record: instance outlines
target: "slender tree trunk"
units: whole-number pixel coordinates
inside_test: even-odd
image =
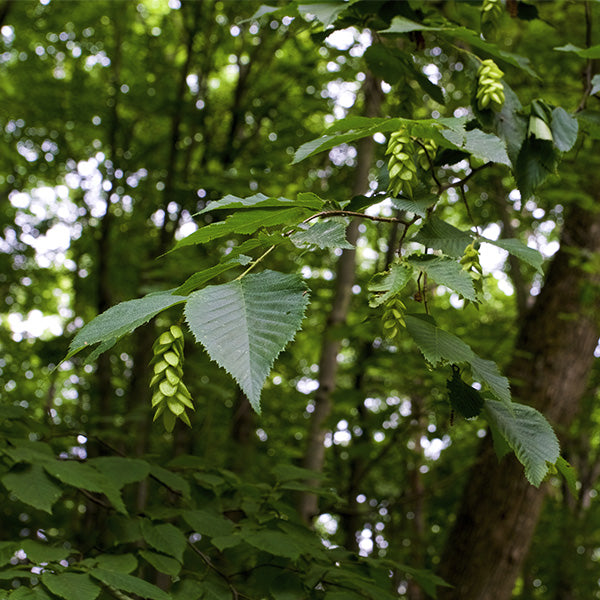
[[[323,470],[325,454],[324,440],[326,433],[326,421],[332,409],[332,394],[336,386],[337,370],[337,357],[340,347],[340,341],[336,334],[336,329],[345,322],[352,293],[355,271],[356,250],[343,250],[338,263],[333,304],[324,329],[319,366],[319,387],[315,395],[315,403],[309,427],[308,439],[303,462],[305,468],[319,472]],[[364,193],[368,190],[368,177],[374,154],[374,147],[372,138],[365,138],[359,143],[358,160],[353,188],[353,195]],[[365,115],[372,117],[379,113],[382,96],[378,80],[368,74],[364,84],[365,104]],[[303,520],[309,524],[318,513],[318,504],[317,495],[310,493],[301,493],[299,500],[299,511]],[[358,238],[358,220],[354,219],[348,227],[346,235],[349,242],[355,244]],[[318,486],[317,479],[306,482],[312,486]]]
[[[588,212],[575,203],[566,218],[560,248],[551,264],[544,287],[537,301],[523,321],[511,364],[508,371],[516,398],[537,408],[559,429],[568,425],[577,413],[579,401],[585,390],[592,365],[599,334],[597,318],[593,314],[599,303],[598,274],[592,276],[582,268],[591,255],[600,252],[600,214]],[[539,515],[545,491],[544,486],[538,489],[530,485],[523,476],[523,469],[512,455],[498,462],[488,434],[481,445],[477,469],[472,470],[453,529],[449,537],[439,572],[455,588],[439,590],[441,600],[505,600],[509,598],[528,551]]]

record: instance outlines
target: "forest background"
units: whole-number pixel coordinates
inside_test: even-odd
[[[552,2],[293,2],[271,7],[252,2],[161,0],[111,1],[4,0],[0,5],[1,120],[0,287],[1,484],[0,597],[13,599],[176,598],[299,600],[303,598],[586,599],[600,597],[599,422],[600,215],[597,198],[600,75],[597,2]],[[502,71],[502,98],[481,102],[481,61],[493,60]],[[247,321],[223,321],[223,305],[250,315]],[[159,375],[168,353],[176,371],[168,382]],[[90,359],[78,350],[101,343]]]

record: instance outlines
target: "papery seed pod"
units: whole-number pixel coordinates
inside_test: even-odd
[[[501,80],[504,74],[498,67],[493,60],[487,59],[482,62],[477,74],[478,78],[478,85],[476,94],[477,106],[481,111],[489,107],[497,111],[501,109],[505,100],[504,88]]]
[[[413,142],[403,129],[391,134],[386,152],[390,156],[388,164],[389,181],[389,191],[395,196],[403,192],[407,195],[412,196],[412,187],[411,183],[416,179],[417,168],[414,160],[415,150]]]
[[[190,425],[189,419],[186,413],[186,408],[194,409],[191,395],[182,380],[183,374],[183,332],[179,326],[173,324],[168,331],[162,332],[153,345],[154,356],[151,362],[153,376],[150,382],[150,387],[154,390],[151,401],[152,406],[155,410],[154,421],[162,416],[164,425],[167,431],[172,431],[177,418]]]

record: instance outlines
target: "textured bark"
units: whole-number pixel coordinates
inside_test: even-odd
[[[340,341],[336,335],[335,329],[345,322],[352,293],[355,272],[356,250],[343,250],[338,262],[333,303],[324,329],[319,366],[319,387],[315,395],[315,403],[309,427],[308,438],[303,463],[304,468],[319,472],[323,469],[325,453],[324,441],[326,433],[326,421],[332,409],[332,401],[331,396],[336,386],[337,370],[337,357],[340,347]],[[356,195],[364,193],[368,190],[368,175],[373,160],[374,146],[372,138],[365,138],[359,142],[357,165],[352,194]],[[379,112],[382,96],[378,81],[368,74],[364,84],[365,104],[365,115],[371,117],[376,116]],[[303,520],[309,524],[318,513],[318,501],[316,495],[309,493],[301,493],[299,500],[299,511]],[[354,219],[348,227],[346,235],[349,242],[354,244],[358,237],[358,220]],[[318,486],[318,481],[312,480],[306,483],[312,486]]]
[[[511,380],[515,399],[533,406],[542,412],[559,431],[570,423],[577,413],[579,401],[585,390],[599,336],[598,323],[592,312],[598,305],[598,276],[585,273],[575,262],[600,251],[600,214],[587,212],[578,206],[572,206],[565,222],[560,248],[552,262],[542,292],[522,323],[513,358],[507,373]],[[498,462],[488,435],[483,441],[476,466],[472,471],[454,527],[450,535],[441,564],[440,574],[455,588],[439,590],[440,600],[505,600],[509,598],[526,556],[540,512],[545,491],[543,486],[538,490],[525,480],[521,466],[512,455]]]

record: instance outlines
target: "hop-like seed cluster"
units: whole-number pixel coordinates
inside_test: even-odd
[[[501,0],[484,0],[481,9],[481,22],[482,28],[490,31],[494,30],[503,12],[503,6]]]
[[[466,247],[464,254],[460,261],[463,269],[469,273],[472,279],[476,294],[479,297],[483,292],[483,271],[480,263],[478,250],[475,246],[475,241]]]
[[[388,339],[392,339],[396,338],[400,330],[400,327],[405,327],[404,315],[406,311],[406,305],[396,296],[389,300],[384,307],[383,322],[384,334]]]
[[[504,73],[499,68],[494,61],[490,59],[485,59],[482,63],[478,71],[478,85],[476,97],[477,101],[477,106],[481,111],[489,107],[497,111],[501,109],[505,100],[504,88],[501,80]]]
[[[153,345],[154,356],[151,362],[154,374],[150,382],[150,387],[154,390],[152,398],[152,407],[156,409],[154,421],[162,415],[164,424],[167,431],[172,431],[177,417],[189,426],[191,425],[185,408],[194,409],[191,396],[182,380],[183,372],[183,332],[179,326],[173,325],[159,336]]]
[[[396,196],[403,192],[408,196],[412,196],[412,182],[416,179],[417,169],[414,159],[415,150],[414,145],[408,134],[402,129],[391,134],[386,153],[390,155],[388,164],[389,178],[389,189],[392,195]]]

